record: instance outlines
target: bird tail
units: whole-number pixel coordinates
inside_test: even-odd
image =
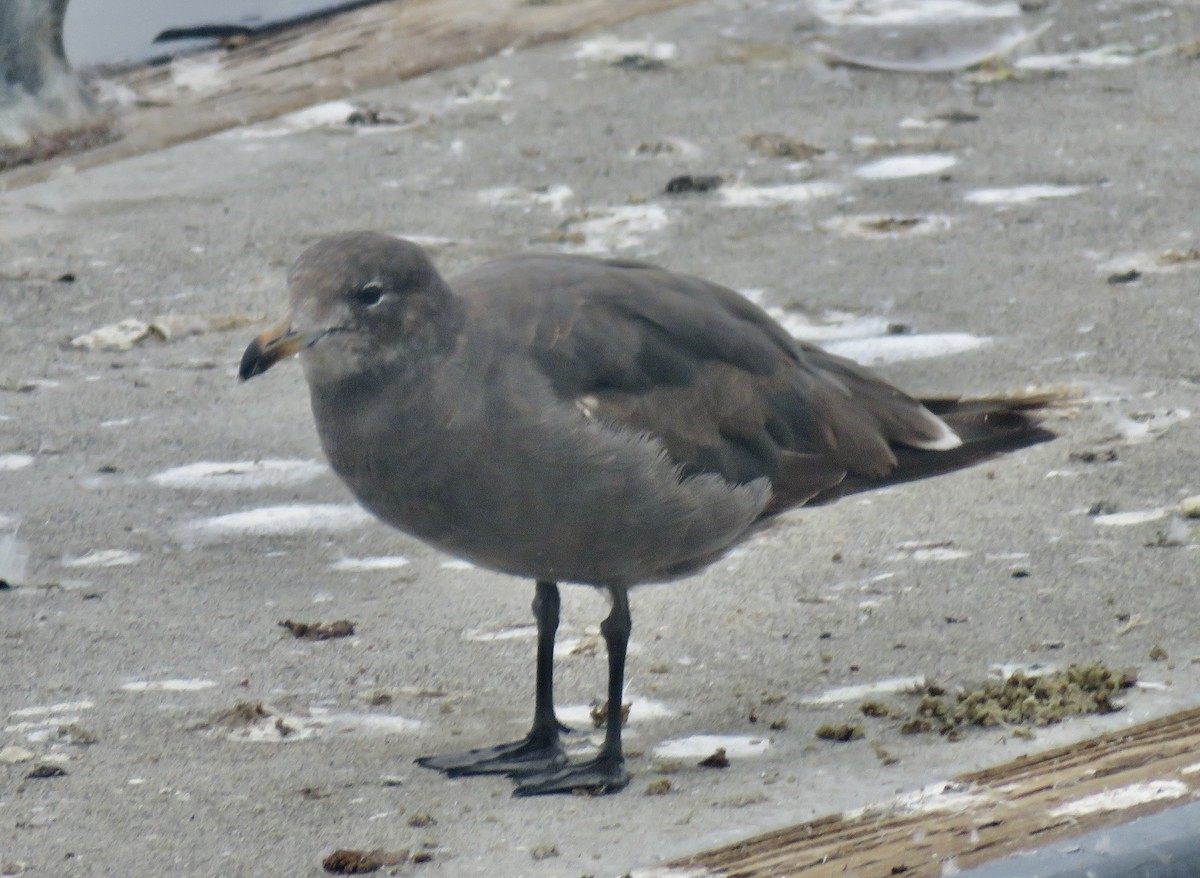
[[[1027,391],[972,398],[936,397],[919,399],[928,410],[942,419],[962,439],[962,445],[946,450],[928,450],[900,445],[892,446],[898,465],[889,473],[881,477],[868,477],[850,474],[839,483],[819,493],[805,504],[809,506],[827,503],[846,495],[943,474],[968,467],[1010,452],[1051,440],[1057,435],[1041,424],[1050,411],[1068,409],[1079,397],[1073,390],[1051,390],[1047,391]]]

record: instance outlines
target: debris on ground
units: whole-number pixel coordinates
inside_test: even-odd
[[[595,728],[601,728],[607,721],[609,710],[609,703],[606,701],[601,704],[595,702],[590,711],[590,716]],[[631,703],[626,703],[621,705],[621,725],[623,726],[627,724],[631,707]]]
[[[325,640],[345,637],[353,635],[355,631],[354,623],[347,620],[339,620],[331,622],[318,622],[312,623],[298,622],[288,619],[278,623],[279,626],[285,628],[296,638],[310,640]]]
[[[1072,715],[1113,713],[1124,708],[1114,697],[1121,691],[1132,687],[1138,682],[1135,670],[1112,670],[1099,661],[1086,665],[1072,665],[1064,670],[1045,674],[1027,673],[1018,669],[1002,680],[992,680],[978,686],[950,693],[936,684],[913,694],[921,699],[914,711],[909,711],[885,706],[886,715],[900,719],[900,731],[907,735],[934,731],[956,741],[967,727],[1024,726],[1040,727],[1055,724]],[[877,716],[881,706],[876,702],[862,704],[864,715]]]
[[[708,192],[718,188],[725,182],[720,175],[680,175],[670,179],[666,185],[665,190],[666,194],[678,194],[694,192]]]
[[[795,160],[808,160],[825,152],[825,150],[797,138],[791,137],[781,133],[769,132],[761,132],[746,137],[742,140],[753,150],[764,156],[772,158],[785,158]]]
[[[214,315],[161,315],[148,322],[130,318],[104,326],[72,338],[69,343],[71,347],[88,351],[109,351],[118,352],[129,351],[136,345],[148,340],[168,341],[177,338],[214,332],[223,332],[246,327],[262,321],[260,316],[247,314],[218,314]]]
[[[671,792],[671,782],[666,778],[659,778],[650,782],[647,786],[645,793],[647,795],[663,795]]]
[[[865,732],[861,725],[845,723],[836,724],[828,723],[818,727],[815,734],[819,739],[837,742],[847,742],[864,737]]]
[[[701,767],[722,769],[729,767],[730,762],[727,756],[725,748],[717,748],[713,753],[701,760],[698,764]]]
[[[321,864],[327,872],[346,875],[371,873],[385,866],[397,866],[409,862],[426,862],[431,858],[427,855],[413,854],[407,849],[388,851],[377,849],[367,851],[348,849],[338,849],[324,859]]]

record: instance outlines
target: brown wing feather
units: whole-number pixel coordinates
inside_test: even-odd
[[[595,416],[621,426],[655,435],[687,472],[715,472],[738,484],[768,476],[780,501],[798,503],[837,482],[847,472],[880,478],[897,465],[892,443],[931,443],[947,437],[946,427],[917,402],[851,362],[797,342],[758,307],[727,288],[639,263],[602,261],[576,257],[525,257],[505,261],[505,272],[530,271],[531,285],[545,289],[553,307],[541,308],[531,349],[561,398],[580,401]]]

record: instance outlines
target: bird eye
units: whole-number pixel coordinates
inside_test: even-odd
[[[354,292],[354,297],[355,301],[364,306],[371,307],[378,304],[384,295],[384,288],[381,282],[373,281],[365,284]]]

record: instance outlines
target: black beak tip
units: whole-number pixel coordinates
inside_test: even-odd
[[[268,366],[263,356],[262,348],[256,340],[247,347],[242,357],[238,372],[238,376],[241,381],[245,381],[266,371]]]

